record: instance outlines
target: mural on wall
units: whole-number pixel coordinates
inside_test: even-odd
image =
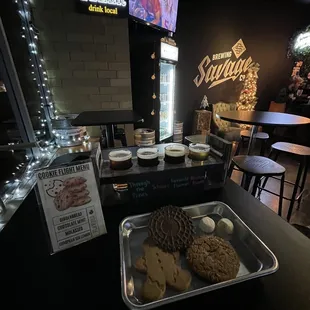
[[[230,51],[214,54],[212,56],[206,55],[202,60],[198,66],[199,74],[194,78],[193,82],[195,83],[196,87],[200,87],[203,83],[207,84],[209,90],[210,89],[227,81],[244,81],[246,76],[247,71],[252,67],[257,66],[257,63],[253,61],[252,57],[242,58],[241,57],[247,49],[242,39],[239,39],[232,47]]]

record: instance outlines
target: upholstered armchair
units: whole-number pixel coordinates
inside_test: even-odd
[[[232,142],[237,141],[235,142],[239,142],[241,138],[240,135],[241,129],[238,124],[237,124],[222,120],[216,116],[218,115],[216,114],[220,114],[221,112],[232,111],[236,110],[236,104],[232,103],[229,103],[219,102],[217,103],[212,105],[212,129],[213,133],[222,138],[228,141]]]

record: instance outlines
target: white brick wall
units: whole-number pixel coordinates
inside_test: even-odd
[[[88,110],[132,109],[130,70],[130,64],[128,30],[128,20],[102,16],[94,16],[77,13],[74,0],[35,0],[34,7],[34,23],[40,32],[40,45],[42,49],[49,80],[57,110],[61,113],[78,113]]]

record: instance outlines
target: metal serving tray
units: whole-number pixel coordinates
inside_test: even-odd
[[[222,218],[228,218],[234,223],[234,233],[229,239],[230,244],[234,247],[240,259],[240,268],[236,279],[231,280],[215,284],[211,284],[197,276],[188,266],[184,254],[181,254],[180,260],[182,268],[189,270],[192,274],[192,280],[190,288],[185,292],[181,293],[167,287],[164,297],[160,300],[148,303],[143,302],[140,292],[145,279],[144,275],[135,270],[134,265],[137,258],[143,255],[142,243],[148,237],[147,227],[150,213],[141,215],[128,217],[121,222],[119,229],[120,246],[121,278],[122,296],[125,303],[130,309],[149,309],[190,297],[208,292],[224,287],[252,279],[260,277],[276,272],[278,268],[278,262],[276,257],[268,248],[232,210],[230,207],[222,202],[213,202],[185,207],[183,209],[191,216],[196,229],[196,235],[201,235],[205,234],[198,229],[199,220],[206,216],[212,217],[216,223]]]

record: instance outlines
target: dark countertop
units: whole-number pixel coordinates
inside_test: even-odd
[[[310,124],[310,119],[305,117],[300,116],[291,114],[274,112],[252,111],[229,111],[225,112],[221,112],[217,115],[223,120],[229,121],[242,124],[256,125],[267,126],[294,126],[305,125]]]
[[[46,308],[50,305],[60,305],[68,307],[85,304],[88,308],[109,309],[127,309],[121,298],[118,230],[118,225],[123,218],[129,215],[148,212],[164,203],[159,200],[154,202],[110,207],[103,210],[108,230],[108,234],[66,251],[50,256],[48,250],[34,193],[33,191],[19,209],[0,235],[1,253],[1,294],[2,300],[7,299],[10,304],[19,304],[24,308],[29,305]],[[171,304],[159,309],[178,309],[182,307],[188,309],[193,306],[217,309],[224,305],[241,309],[286,310],[297,309],[295,310],[309,309],[310,299],[310,279],[309,275],[310,265],[310,240],[303,235],[268,208],[255,199],[229,179],[226,186],[222,189],[204,193],[199,197],[183,197],[181,201],[165,201],[165,204],[172,203],[180,205],[187,205],[207,201],[218,200],[226,202],[241,218],[266,244],[275,254],[279,261],[280,268],[275,274],[259,279],[254,280]]]

